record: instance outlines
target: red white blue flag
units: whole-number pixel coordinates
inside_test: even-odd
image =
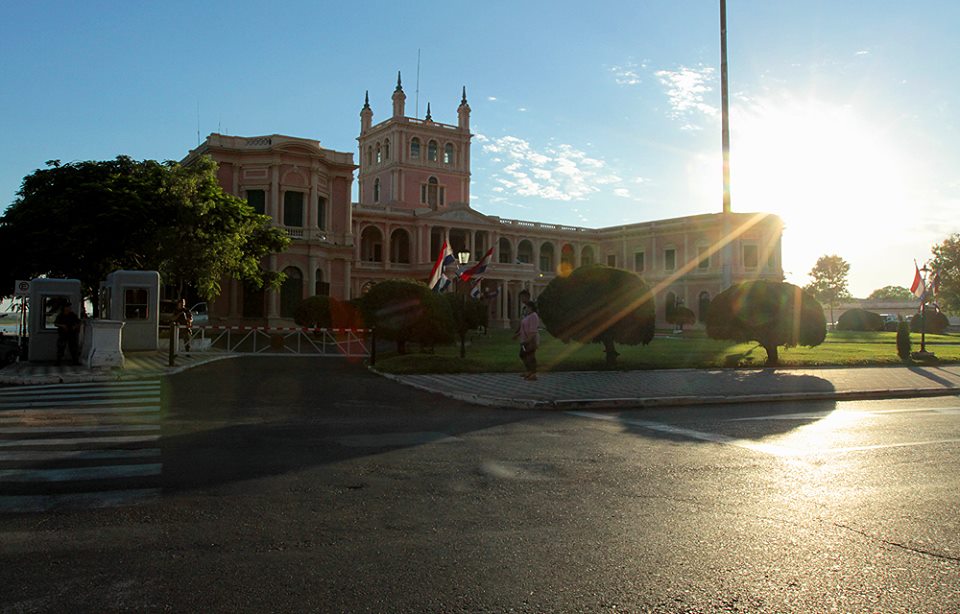
[[[923,298],[926,291],[925,285],[919,269],[915,262],[915,276],[912,284],[910,288],[910,292],[919,299]]]
[[[453,254],[451,249],[446,241],[444,241],[437,259],[434,265],[427,285],[432,289],[438,292],[442,292],[448,288],[450,284],[450,280],[445,276],[444,271],[447,266],[456,264],[456,259]]]
[[[474,277],[479,276],[485,272],[488,265],[488,262],[494,251],[492,246],[477,263],[460,274],[460,279],[463,281],[468,281]]]

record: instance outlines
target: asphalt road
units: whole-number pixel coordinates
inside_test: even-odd
[[[960,612],[960,400],[955,397],[871,402],[699,407],[617,412],[549,413],[472,407],[403,387],[334,359],[246,358],[219,362],[165,379],[161,391],[160,475],[142,479],[161,494],[131,507],[0,515],[0,611],[49,611],[612,612],[629,611],[688,612]]]

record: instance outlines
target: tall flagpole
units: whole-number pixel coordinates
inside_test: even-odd
[[[720,0],[720,27],[721,49],[721,93],[722,115],[722,141],[723,163],[723,213],[731,213],[730,176],[730,154],[729,131],[728,86],[727,53],[726,24],[726,0]]]

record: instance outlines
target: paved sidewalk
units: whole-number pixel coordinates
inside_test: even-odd
[[[168,353],[164,351],[140,351],[124,353],[125,363],[123,368],[92,368],[82,365],[78,366],[68,365],[57,366],[52,363],[43,363],[17,362],[0,370],[0,385],[30,385],[113,381],[145,378],[173,374],[203,364],[236,356],[235,354],[194,352],[189,355],[179,353],[175,358],[175,367],[168,366]]]
[[[960,395],[960,365],[939,367],[888,367],[730,370],[673,370],[606,372],[562,372],[540,374],[538,381],[525,381],[519,374],[397,375],[382,374],[391,379],[424,390],[480,405],[503,407],[547,409],[608,408],[829,399],[833,400]]]

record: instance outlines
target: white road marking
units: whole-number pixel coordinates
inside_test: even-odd
[[[954,414],[960,413],[960,407],[917,407],[911,408],[875,410],[828,410],[816,412],[808,412],[745,417],[725,419],[724,422],[767,420],[793,420],[820,419],[835,414],[841,414],[850,416],[865,415],[877,415],[907,413],[931,413]]]
[[[0,390],[0,396],[7,394],[15,394],[21,391],[39,391],[43,392],[52,391],[61,391],[77,389],[84,389],[96,387],[114,389],[149,386],[154,387],[159,387],[159,380],[128,380],[130,381],[108,382],[92,382],[68,384],[58,384],[36,385],[18,386]]]
[[[139,443],[155,441],[159,440],[160,435],[149,435],[145,436],[124,436],[100,437],[56,438],[23,439],[21,440],[0,440],[0,448],[9,447],[15,447],[54,446],[101,443]]]
[[[116,425],[78,425],[72,426],[39,426],[17,427],[0,427],[0,434],[21,434],[46,433],[100,432],[143,431],[153,431],[161,429],[159,424],[138,424]]]
[[[54,509],[71,508],[98,508],[137,504],[158,497],[161,491],[157,488],[137,489],[118,491],[108,491],[51,495],[15,496],[0,496],[0,513],[31,512],[42,512]]]
[[[34,409],[14,410],[6,412],[0,412],[0,424],[7,423],[20,423],[27,419],[34,420],[48,420],[53,418],[69,416],[73,417],[122,414],[135,415],[142,419],[158,419],[159,406],[139,406],[137,407],[95,408],[61,409]]]
[[[147,458],[160,456],[161,452],[159,448],[141,448],[139,449],[102,449],[80,450],[58,450],[0,451],[0,461],[12,462],[23,461],[80,460],[92,460],[142,458]]]
[[[710,433],[677,427],[661,423],[646,421],[626,419],[611,415],[572,411],[566,413],[577,416],[613,422],[686,437],[693,439],[738,447],[776,456],[792,456],[802,454],[800,450],[742,439],[738,439],[715,433]]]
[[[160,475],[162,471],[162,464],[151,464],[119,465],[54,469],[18,469],[0,470],[0,482],[54,482],[96,480]]]
[[[54,408],[63,407],[65,403],[69,403],[69,407],[90,406],[110,406],[122,402],[128,404],[153,404],[157,403],[157,396],[136,396],[138,397],[126,399],[106,398],[68,401],[50,400],[33,400],[17,401],[10,403],[0,402],[0,411],[4,411],[33,408]]]
[[[876,450],[887,448],[924,446],[951,443],[960,443],[960,438],[956,438],[871,445],[816,449],[802,449],[735,438],[716,433],[698,431],[655,422],[627,419],[614,415],[586,412],[570,411],[566,414],[582,417],[649,429],[655,431],[682,436],[687,438],[727,445],[751,450],[779,457],[811,455]]]

